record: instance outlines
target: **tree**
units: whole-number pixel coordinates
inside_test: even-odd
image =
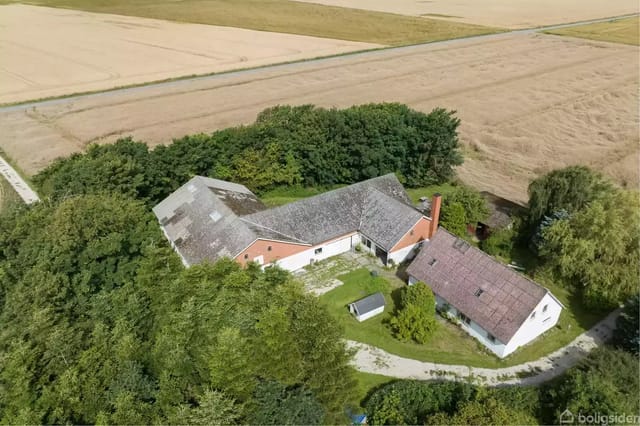
[[[638,356],[640,351],[640,293],[634,296],[625,306],[621,314],[616,321],[616,328],[614,331],[614,342],[619,348]]]
[[[553,171],[531,182],[528,189],[529,195],[529,205],[528,224],[534,228],[545,215],[551,217],[557,211],[564,210],[570,215],[581,210],[593,201],[598,199],[605,195],[613,189],[613,185],[599,174],[584,166],[571,166]]]
[[[464,207],[461,203],[455,202],[449,204],[441,210],[440,225],[450,232],[461,237],[465,236],[467,232],[467,225],[468,221]]]
[[[298,386],[288,388],[274,380],[260,383],[257,387],[247,416],[249,424],[272,425],[313,425],[322,424],[324,416],[324,410],[322,406],[310,391]]]
[[[638,413],[640,407],[637,396],[640,392],[639,366],[637,358],[628,353],[618,350],[613,350],[605,347],[594,350],[583,362],[569,370],[558,383],[552,384],[546,391],[545,397],[549,410],[544,410],[554,413],[554,418],[545,420],[546,423],[556,423],[566,408],[575,414],[580,413],[589,414],[598,413],[603,416],[614,415],[623,413],[632,414]]]
[[[459,185],[452,191],[445,196],[443,202],[443,211],[446,211],[449,205],[454,204],[458,204],[462,206],[464,210],[466,223],[475,224],[484,220],[488,217],[490,212],[488,207],[486,201],[478,191],[463,185]]]
[[[437,327],[437,321],[435,315],[435,297],[431,289],[425,283],[419,282],[411,286],[405,287],[401,295],[401,307],[395,316],[391,318],[390,324],[396,335],[402,340],[414,340],[419,343],[426,343]]]
[[[572,215],[569,219],[557,220],[543,232],[544,243],[540,248],[540,254],[548,267],[561,279],[565,282],[582,290],[585,303],[589,306],[601,308],[612,307],[625,301],[637,292],[637,266],[640,261],[640,201],[635,191],[616,190],[592,202],[586,207]]]
[[[193,407],[183,406],[175,417],[171,423],[178,424],[201,425],[201,426],[212,425],[218,426],[235,424],[239,423],[241,416],[240,408],[236,405],[234,400],[226,396],[223,392],[211,390],[208,390],[198,398],[198,407]]]

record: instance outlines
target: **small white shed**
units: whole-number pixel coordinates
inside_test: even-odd
[[[361,322],[374,316],[384,312],[385,300],[382,293],[378,292],[350,304],[349,305],[349,311],[354,315],[357,320]]]

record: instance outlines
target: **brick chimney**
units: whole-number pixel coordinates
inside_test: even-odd
[[[429,237],[430,238],[434,235],[438,228],[440,212],[441,208],[442,198],[441,194],[437,193],[432,195],[431,210],[431,224],[430,228]]]

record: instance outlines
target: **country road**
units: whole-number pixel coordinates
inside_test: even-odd
[[[438,106],[455,110],[462,123],[459,131],[466,162],[457,171],[463,182],[517,201],[526,200],[526,187],[531,179],[554,168],[576,163],[587,164],[608,174],[620,183],[637,181],[638,73],[638,47],[541,34],[535,28],[499,34],[351,54],[343,56],[267,67],[94,94],[0,108],[0,146],[26,174],[36,173],[56,158],[83,150],[89,143],[108,143],[129,135],[152,146],[168,143],[187,134],[212,132],[222,128],[253,122],[260,111],[278,104],[313,104],[325,107],[343,107],[372,102],[400,102],[425,113]]]

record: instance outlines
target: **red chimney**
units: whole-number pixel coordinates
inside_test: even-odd
[[[441,194],[437,193],[432,195],[431,210],[431,225],[429,235],[429,239],[434,235],[438,228],[442,199]]]

